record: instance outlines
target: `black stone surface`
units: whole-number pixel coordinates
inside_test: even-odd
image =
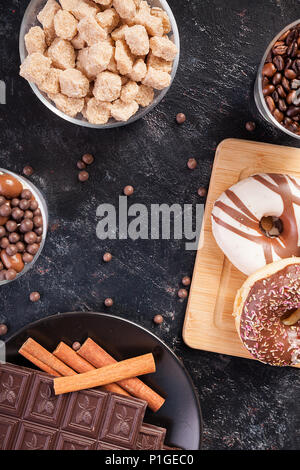
[[[36,170],[31,179],[45,194],[50,214],[49,233],[44,251],[33,269],[19,280],[1,288],[0,303],[0,321],[8,324],[10,334],[33,320],[63,311],[108,311],[141,324],[165,340],[184,361],[198,389],[204,416],[204,449],[299,449],[299,406],[300,378],[298,370],[273,368],[251,361],[188,349],[183,342],[180,334],[187,302],[178,299],[177,293],[182,275],[192,275],[195,252],[185,250],[183,241],[174,240],[168,241],[99,241],[96,236],[96,208],[101,202],[116,204],[124,186],[131,183],[136,189],[129,203],[139,202],[149,206],[153,203],[199,203],[204,201],[196,194],[199,186],[208,186],[216,146],[223,138],[236,137],[299,147],[299,142],[274,129],[260,118],[254,104],[253,87],[257,66],[268,43],[279,30],[299,17],[299,3],[295,0],[200,0],[170,0],[180,31],[182,51],[178,74],[170,91],[158,107],[143,119],[129,126],[106,131],[90,130],[72,125],[54,115],[38,101],[25,81],[19,77],[18,32],[27,1],[0,2],[0,79],[7,84],[7,105],[0,105],[0,166],[18,172],[28,163]],[[94,153],[95,161],[90,170],[90,180],[84,184],[77,181],[76,161],[86,152]],[[247,120],[255,120],[258,128],[251,135],[244,129]],[[187,114],[187,122],[181,126],[176,125],[175,116],[179,111]],[[198,166],[194,172],[187,169],[186,162],[191,156],[197,158]],[[29,293],[36,290],[41,293],[41,301],[33,305],[29,300]],[[152,321],[154,314],[164,314],[165,323],[156,327]],[[106,265],[101,261],[104,251],[112,252],[114,260]],[[115,305],[109,310],[103,306],[105,297],[112,297]]]

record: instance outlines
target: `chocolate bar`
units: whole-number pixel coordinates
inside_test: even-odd
[[[162,449],[166,430],[142,423],[147,405],[145,401],[108,392],[98,389],[92,389],[55,396],[53,390],[53,378],[46,373],[10,364],[0,364],[0,450],[92,450],[119,449],[123,450],[144,449]]]

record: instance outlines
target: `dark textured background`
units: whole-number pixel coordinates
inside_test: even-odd
[[[223,138],[236,137],[297,146],[298,142],[273,129],[258,116],[253,99],[253,87],[257,66],[268,43],[279,30],[299,17],[299,0],[170,0],[180,31],[182,47],[180,66],[172,88],[161,104],[145,118],[129,126],[113,130],[96,131],[74,126],[58,118],[40,103],[24,80],[18,77],[18,33],[27,0],[0,1],[0,79],[7,83],[7,105],[0,106],[0,166],[18,172],[28,163],[37,170],[31,179],[45,193],[50,215],[49,232],[45,248],[35,267],[20,280],[1,288],[0,305],[0,321],[9,324],[9,335],[31,321],[59,312],[77,310],[105,311],[103,300],[109,296],[116,302],[109,312],[135,321],[156,333],[184,360],[198,390],[204,417],[204,449],[300,449],[299,420],[296,404],[299,400],[300,380],[299,370],[270,368],[256,362],[188,349],[183,343],[181,333],[186,304],[177,297],[181,276],[192,273],[196,253],[184,251],[184,241],[99,241],[96,237],[96,207],[103,202],[116,204],[124,186],[131,183],[136,189],[129,203],[194,203],[204,202],[197,195],[197,187],[208,186],[216,146]],[[96,158],[87,183],[81,184],[77,181],[76,161],[86,152],[93,153]],[[249,135],[243,126],[250,118],[258,122],[256,131]],[[28,297],[32,290],[40,290],[42,297],[40,303],[31,304]],[[176,112],[186,112],[187,122],[179,127],[175,122]],[[191,156],[198,160],[198,168],[193,172],[187,169],[186,162]],[[162,326],[153,326],[152,317],[161,312],[166,319]],[[112,251],[114,258],[110,264],[102,263],[102,253]]]

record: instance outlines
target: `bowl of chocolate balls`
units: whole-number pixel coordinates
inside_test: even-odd
[[[29,270],[37,260],[43,248],[46,236],[48,223],[48,213],[45,201],[39,190],[30,182],[24,178],[10,171],[0,168],[0,285],[8,283],[18,278]]]

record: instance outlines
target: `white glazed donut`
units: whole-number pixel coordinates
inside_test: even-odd
[[[242,180],[224,192],[215,203],[212,213],[212,230],[217,243],[232,264],[245,274],[250,275],[267,264],[282,259],[300,255],[300,180],[289,175],[275,174],[258,174]],[[282,231],[278,236],[270,237],[261,229],[261,220],[266,217],[273,217],[280,220]]]

